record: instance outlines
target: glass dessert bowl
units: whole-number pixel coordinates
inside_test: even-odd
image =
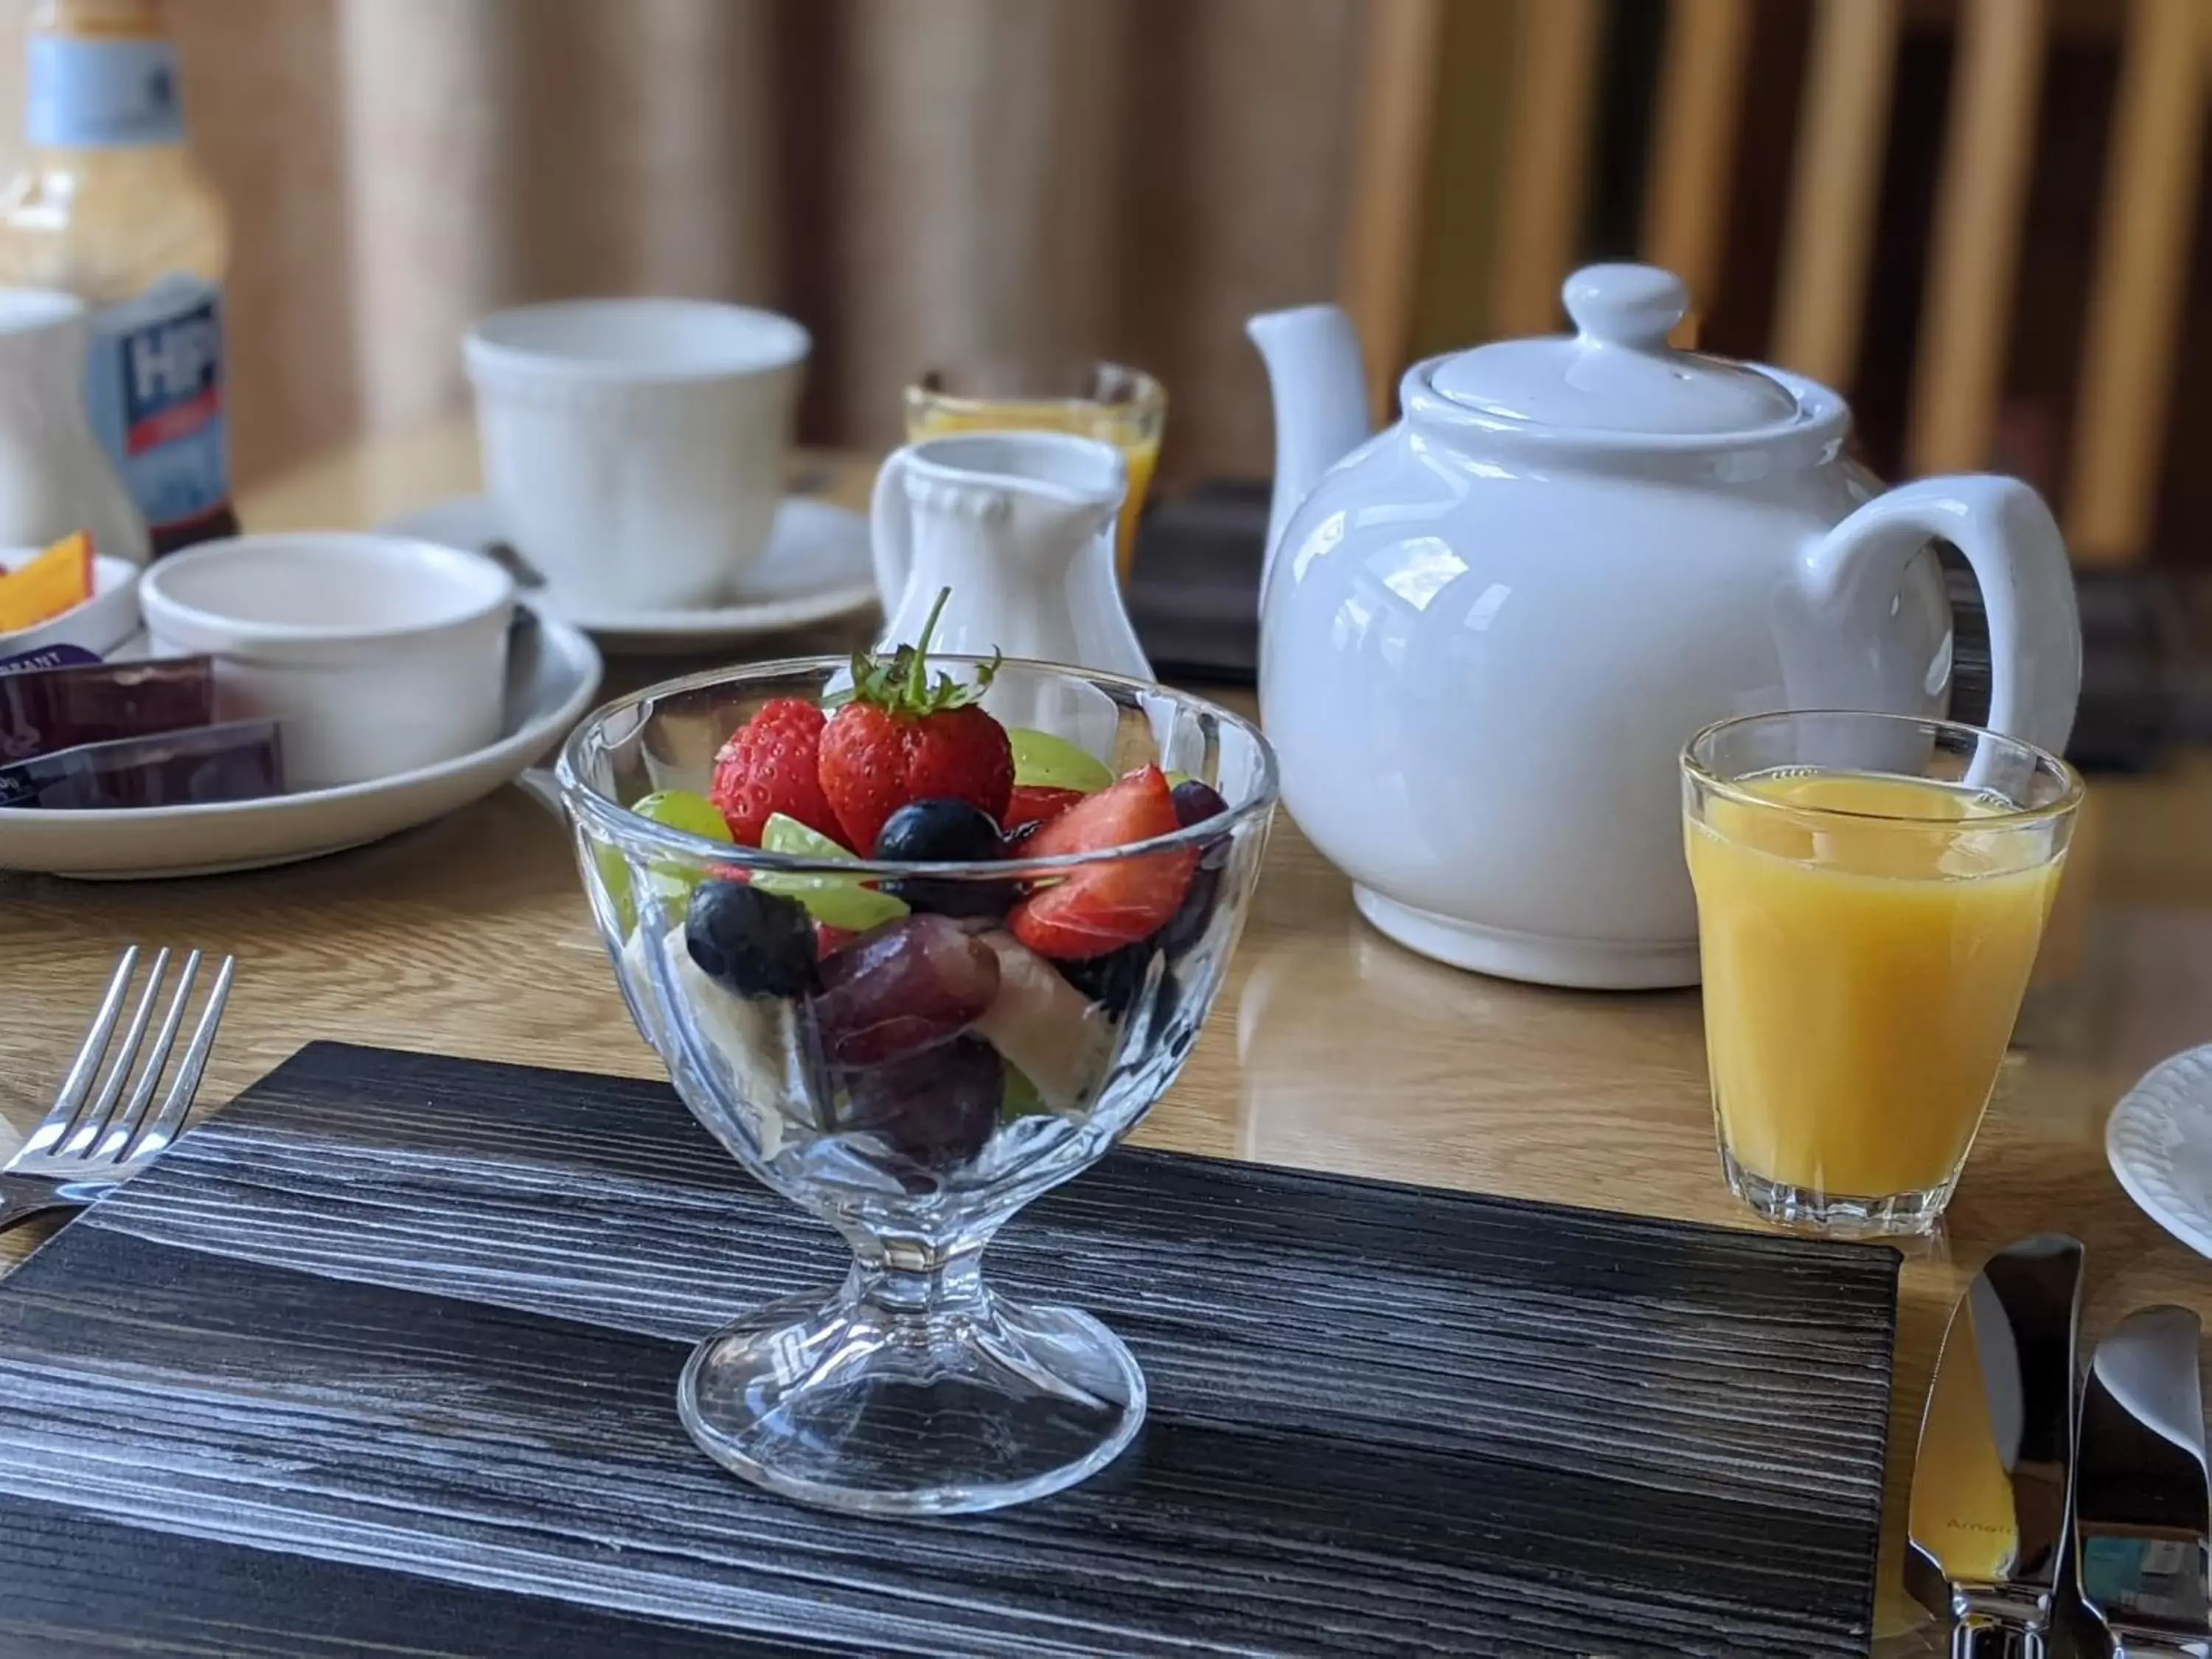
[[[1259,868],[1277,793],[1273,757],[1254,726],[1223,709],[1158,686],[1052,666],[908,655],[878,672],[834,660],[775,663],[671,681],[601,708],[567,743],[558,773],[592,907],[631,1012],[692,1113],[755,1177],[830,1224],[853,1249],[853,1267],[836,1294],[760,1309],[712,1335],[691,1354],[678,1390],[684,1425],[714,1459],[769,1489],[821,1505],[879,1515],[991,1510],[1058,1491],[1105,1466],[1132,1440],[1146,1413],[1145,1378],[1123,1343],[1081,1310],[1014,1303],[985,1285],[980,1261],[993,1236],[1023,1205],[1095,1162],[1135,1125],[1182,1070],[1223,978]]]

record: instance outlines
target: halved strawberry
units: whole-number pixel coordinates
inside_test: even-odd
[[[1088,797],[1085,792],[1069,788],[1018,785],[1013,787],[1006,809],[1001,818],[1001,830],[1008,835],[1027,825],[1047,823]]]
[[[1015,937],[1039,954],[1061,961],[1098,957],[1152,934],[1173,917],[1190,884],[1200,854],[1195,848],[1114,860],[1084,868],[1022,900],[1012,911],[1007,926]],[[1172,795],[1159,768],[1148,766],[1130,772],[1109,787],[1067,808],[1021,845],[1018,856],[1041,858],[1100,851],[1172,833],[1179,825]]]

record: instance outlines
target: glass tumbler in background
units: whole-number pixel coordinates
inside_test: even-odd
[[[1762,1218],[1849,1236],[1927,1231],[1948,1203],[1983,1115],[2029,980],[2084,791],[2081,778],[2061,760],[2032,746],[1966,725],[1910,716],[1810,711],[1732,719],[1700,732],[1683,753],[1686,855],[1698,909],[1707,1051],[1724,1174],[1731,1190]]]
[[[1116,530],[1116,569],[1125,586],[1131,573],[1136,530],[1156,466],[1164,424],[1166,394],[1157,379],[1138,369],[1099,361],[1055,366],[1014,363],[981,364],[963,370],[930,370],[905,392],[905,427],[908,441],[970,430],[1042,429],[1070,433],[1105,441],[1121,451],[1126,462],[1128,488]]]

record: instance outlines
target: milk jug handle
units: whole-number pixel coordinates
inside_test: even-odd
[[[907,489],[906,465],[911,452],[911,446],[894,452],[882,463],[873,487],[871,508],[871,550],[880,604],[885,617],[896,614],[912,570],[913,509]]]
[[[1894,489],[1864,504],[1812,546],[1801,574],[1816,611],[1837,606],[1845,614],[1866,615],[1854,598],[1896,593],[1911,560],[1931,538],[1955,544],[1968,562],[1978,585],[1988,618],[1992,671],[1990,729],[2061,753],[2070,734],[2081,684],[2082,646],[2072,574],[2058,527],[2039,495],[2016,479],[1989,474],[1929,478]]]

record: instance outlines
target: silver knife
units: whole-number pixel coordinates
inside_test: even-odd
[[[1944,1338],[1923,1422],[1911,1493],[1905,1580],[1912,1595],[1949,1626],[1952,1659],[2044,1659],[2064,1548],[2072,1462],[2076,1343],[2082,1282],[2083,1246],[2072,1237],[2042,1233],[2015,1243],[1987,1262],[1954,1310]]]
[[[2122,1321],[2099,1345],[2085,1385],[2077,1447],[2074,1516],[2078,1583],[2083,1604],[2110,1635],[2115,1656],[2184,1656],[2203,1659],[2212,1649],[2212,1593],[2207,1592],[2212,1552],[2212,1487],[2208,1487],[2205,1427],[2199,1368],[2200,1322],[2193,1312],[2172,1305],[2143,1310]]]

